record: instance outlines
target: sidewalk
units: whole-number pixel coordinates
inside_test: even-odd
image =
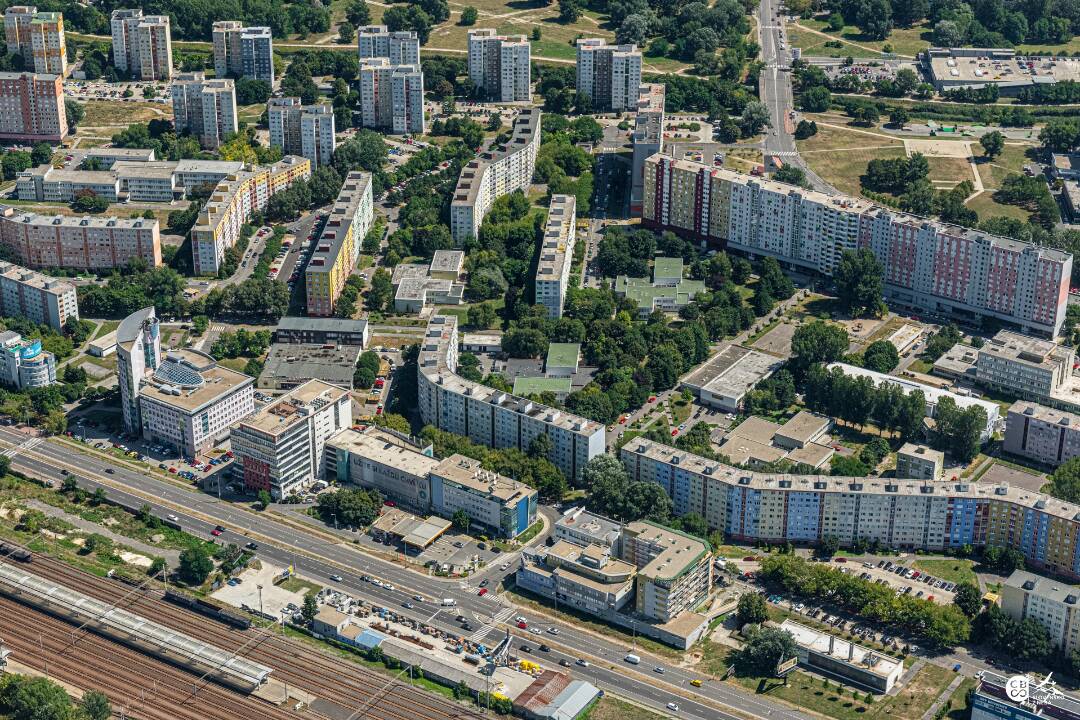
[[[955,691],[964,680],[964,676],[957,674],[952,681],[926,712],[922,716],[921,720],[933,720],[936,714],[939,710],[948,700]]]

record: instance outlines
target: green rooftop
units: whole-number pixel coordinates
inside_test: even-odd
[[[546,359],[545,368],[549,370],[554,367],[566,367],[577,368],[580,351],[580,344],[574,343],[550,343]]]
[[[653,267],[653,279],[655,283],[657,278],[682,278],[683,272],[683,262],[681,258],[667,257],[655,257]]]
[[[614,289],[617,294],[624,295],[638,305],[640,311],[651,312],[655,308],[671,312],[675,311],[689,303],[697,293],[704,292],[705,286],[703,281],[682,279],[676,286],[655,286],[647,278],[629,278],[625,276],[617,276]],[[664,299],[657,304],[657,299]]]
[[[552,392],[558,396],[568,394],[571,390],[571,378],[567,377],[556,378],[542,377],[519,377],[514,380],[513,394],[522,397],[533,395],[538,395],[544,392]]]

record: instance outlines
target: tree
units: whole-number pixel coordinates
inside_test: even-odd
[[[365,0],[351,0],[346,8],[346,18],[349,24],[356,26],[364,26],[371,24],[371,15],[370,10]]]
[[[108,698],[105,694],[95,690],[91,690],[84,693],[81,703],[81,707],[84,714],[91,720],[107,720],[112,717],[112,709],[111,704]]]
[[[819,320],[815,320],[801,326],[792,335],[792,352],[804,366],[819,362],[826,363],[839,360],[842,355],[847,352],[849,342],[847,334],[842,327]]]
[[[809,189],[810,185],[804,170],[798,166],[792,165],[786,165],[773,173],[773,179],[782,182]]]
[[[348,23],[343,23],[339,25],[339,42],[342,44],[350,44],[356,39],[356,28],[352,25]]]
[[[738,623],[740,628],[748,624],[760,624],[764,622],[768,619],[768,608],[764,597],[756,592],[746,592],[739,597],[737,608],[737,613]]]
[[[383,13],[382,22],[392,31],[412,30],[417,33],[417,37],[422,45],[427,43],[433,23],[432,17],[417,5],[410,4],[406,6],[397,5],[389,8]]]
[[[616,39],[619,43],[642,44],[646,42],[649,36],[650,30],[648,18],[638,13],[634,13],[627,16],[622,22],[616,32]]]
[[[1080,457],[1074,457],[1059,465],[1050,476],[1050,484],[1047,490],[1050,495],[1073,503],[1080,502]]]
[[[0,456],[0,478],[1,478],[11,473],[11,458],[6,456]]]
[[[268,507],[272,500],[271,494],[267,490],[263,489],[259,491],[257,496],[260,509],[264,510]]]
[[[85,213],[102,213],[108,210],[109,202],[106,198],[98,196],[92,190],[86,189],[78,192],[74,201],[71,206],[75,211]]]
[[[31,153],[31,159],[35,165],[41,165],[49,162],[52,156],[52,146],[44,142],[39,142],[33,146]]]
[[[72,720],[74,714],[71,700],[64,688],[44,677],[31,677],[12,675],[0,684],[0,709],[12,720]]]
[[[986,157],[992,160],[1003,152],[1005,144],[1005,139],[1003,134],[999,130],[986,133],[980,137],[980,143],[984,150]]]
[[[825,86],[814,86],[802,93],[801,97],[802,109],[808,112],[824,112],[828,111],[831,105],[831,92]]]
[[[906,124],[910,121],[911,117],[910,113],[906,108],[897,106],[890,113],[890,122],[900,129],[903,129]]]
[[[986,410],[975,405],[962,410],[951,397],[944,397],[939,400],[936,407],[935,416],[934,444],[939,449],[950,451],[960,462],[968,463],[978,454],[987,422]]]
[[[981,594],[977,586],[968,582],[962,582],[957,584],[954,590],[954,604],[968,617],[973,618],[980,613],[982,607]]]
[[[1039,138],[1046,150],[1059,153],[1068,152],[1075,146],[1080,138],[1080,124],[1075,119],[1055,118],[1049,118],[1040,133]],[[9,179],[7,169],[7,158],[10,154],[4,158],[5,178]]]
[[[887,373],[893,370],[899,363],[899,355],[895,346],[887,340],[880,340],[872,343],[863,354],[863,361],[866,368],[883,373]]]
[[[820,541],[815,549],[815,553],[820,557],[827,558],[834,556],[839,549],[839,541],[837,537],[832,535],[825,535]]]
[[[383,311],[393,302],[393,287],[391,281],[391,274],[386,268],[380,267],[373,274],[371,280],[371,285],[367,297],[367,304],[368,308],[374,311]]]
[[[478,16],[478,10],[474,7],[468,6],[461,11],[460,25],[465,26],[472,26],[477,22]]]
[[[310,624],[318,614],[318,606],[316,598],[312,593],[306,593],[302,603],[301,614],[306,623]]]
[[[458,509],[453,514],[451,519],[454,528],[463,533],[469,531],[470,519],[467,513],[464,509]]]
[[[191,586],[197,586],[203,584],[214,568],[214,564],[209,554],[203,546],[197,545],[188,548],[181,552],[179,559],[178,575],[182,581]]]
[[[558,16],[560,21],[566,24],[571,24],[576,22],[581,16],[582,12],[582,8],[578,0],[558,0],[559,12]]]
[[[933,28],[933,44],[942,47],[958,47],[962,45],[964,41],[963,34],[960,29],[958,23],[952,20],[943,19],[937,22]]]
[[[744,633],[746,641],[741,649],[733,653],[736,669],[739,674],[756,676],[773,674],[781,661],[795,657],[797,650],[793,635],[789,632],[776,628],[753,625]]]
[[[847,250],[843,251],[834,275],[838,299],[848,312],[855,316],[865,313],[872,316],[879,316],[886,310],[883,299],[883,285],[884,267],[869,248],[861,248],[854,252]]]
[[[757,134],[764,128],[770,125],[768,108],[765,104],[757,100],[751,100],[746,105],[740,118],[739,123],[741,129],[745,137],[751,137]]]

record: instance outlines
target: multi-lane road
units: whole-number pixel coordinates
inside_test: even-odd
[[[424,576],[403,566],[366,555],[355,547],[282,522],[160,478],[148,470],[140,471],[100,454],[71,445],[59,439],[31,439],[11,428],[0,426],[0,444],[19,472],[60,483],[66,472],[77,477],[87,491],[103,488],[112,500],[131,507],[149,505],[158,517],[177,516],[184,530],[205,538],[218,523],[227,529],[220,540],[240,544],[257,541],[261,557],[283,566],[293,564],[302,575],[425,621],[434,614],[431,624],[494,646],[509,628],[516,636],[515,647],[525,643],[533,648],[533,658],[553,666],[564,659],[573,664],[580,658],[589,661],[590,667],[572,666],[570,671],[603,689],[664,712],[668,702],[678,702],[680,717],[731,720],[809,720],[808,716],[740,691],[731,686],[638,652],[645,660],[636,668],[622,661],[631,645],[556,622],[563,632],[538,638],[509,625],[519,612],[544,629],[553,623],[537,620],[535,612],[515,608],[505,597],[477,596],[477,589],[460,581]],[[439,608],[429,603],[419,603],[409,612],[401,605],[416,593],[435,601],[451,597],[458,603],[456,608]],[[513,570],[516,560],[506,572],[494,564],[473,583],[486,576],[492,583]],[[465,634],[454,618],[459,613],[469,616],[477,630]],[[361,575],[375,576],[396,586],[393,592],[361,580]],[[552,647],[548,653],[536,650],[540,641]],[[705,682],[699,689],[690,685],[696,678]],[[333,574],[343,577],[341,582],[330,581]]]

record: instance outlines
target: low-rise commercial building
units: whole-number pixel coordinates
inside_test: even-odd
[[[56,363],[54,354],[42,349],[41,339],[24,339],[17,332],[3,330],[0,334],[0,353],[2,353],[2,376],[0,380],[9,387],[19,390],[27,390],[46,386],[56,382]]]
[[[19,172],[16,177],[16,193],[19,200],[71,203],[82,194],[88,193],[112,203],[118,202],[119,197],[120,183],[118,177],[111,171],[70,170],[55,168],[49,163]]]
[[[1022,570],[1015,570],[1000,588],[1001,610],[1018,622],[1031,618],[1046,628],[1054,648],[1066,654],[1072,652],[1080,641],[1080,616],[1076,613],[1080,602],[1080,590],[1069,584]]]
[[[553,531],[554,537],[558,540],[562,540],[582,546],[597,545],[612,549],[616,554],[621,531],[621,525],[614,521],[587,511],[582,505],[566,511],[556,522]]]
[[[944,455],[942,451],[932,449],[924,445],[919,445],[908,442],[901,447],[897,454],[895,474],[897,478],[908,478],[932,481],[941,480],[944,470]]]
[[[545,361],[545,374],[549,377],[570,377],[577,373],[579,365],[580,351],[580,343],[550,343]]]
[[[1080,60],[1068,57],[1054,57],[1036,56],[1018,57],[1015,48],[980,48],[964,47],[954,48],[932,47],[920,52],[919,57],[923,68],[931,82],[940,91],[961,88],[978,89],[991,85],[996,86],[1003,97],[1015,97],[1022,89],[1037,86],[1053,85],[1059,82],[1080,80]]]
[[[367,319],[314,318],[282,317],[274,330],[273,343],[293,343],[354,345],[366,348],[369,344],[371,332]]]
[[[306,311],[308,315],[326,317],[335,314],[337,301],[344,286],[355,265],[363,241],[373,221],[373,202],[370,173],[354,171],[348,174],[327,219],[305,270],[306,288]]]
[[[701,403],[727,413],[734,413],[740,410],[745,396],[756,384],[772,375],[783,363],[776,357],[735,345],[728,345],[681,381],[681,386],[690,390]]]
[[[276,501],[303,491],[314,481],[325,477],[326,465],[325,451],[327,439],[352,424],[352,403],[347,389],[316,380],[310,380],[236,424],[231,432],[231,447],[245,487],[249,491],[267,490]]]
[[[988,670],[979,671],[971,702],[971,720],[1071,720],[1077,713],[1080,697],[1062,692],[1050,678],[1022,676],[1027,681],[1028,693],[1022,700],[1009,691],[1014,687],[1013,676],[1002,675]]]
[[[596,422],[467,380],[456,373],[458,354],[457,317],[436,314],[430,319],[418,357],[418,406],[423,421],[440,429],[469,437],[474,442],[489,447],[527,450],[537,435],[544,434],[552,441],[548,458],[570,479],[578,479],[588,460],[604,452],[605,442],[604,426]]]
[[[0,261],[0,315],[7,317],[23,317],[35,323],[47,325],[61,333],[70,322],[80,320],[76,289],[72,283],[36,272],[4,261]]]
[[[616,279],[614,289],[616,293],[627,298],[636,303],[640,317],[647,317],[656,310],[671,313],[681,310],[699,293],[705,291],[704,281],[683,279],[683,264],[681,258],[658,257],[654,260],[652,282],[645,278],[631,278],[621,274]]]
[[[59,143],[65,138],[69,130],[66,115],[62,76],[55,74],[44,74],[25,72],[0,72],[0,140],[11,140],[27,142],[46,142]]]
[[[461,250],[437,250],[433,255],[428,274],[432,278],[456,281],[460,279],[464,270],[465,252]]]
[[[457,305],[463,302],[465,287],[464,282],[458,282],[459,274],[453,271],[454,266],[463,266],[463,256],[460,264],[456,255],[444,255],[434,259],[430,265],[411,263],[403,263],[396,266],[390,282],[394,291],[394,301],[395,311],[401,313],[418,313],[431,305]],[[438,277],[431,273],[438,268]],[[439,251],[447,253],[456,253],[461,251]]]
[[[1006,425],[1003,449],[1009,453],[1055,467],[1080,454],[1080,414],[1059,410],[1027,401],[1018,401],[1008,408],[1006,419]]]
[[[557,599],[559,605],[592,615],[601,616],[621,611],[634,596],[634,579],[636,572],[634,565],[612,556],[610,549],[596,545],[581,546],[561,540],[548,548],[530,549],[523,553],[522,562],[514,580],[520,587],[550,599]]]
[[[562,316],[565,297],[568,288],[575,245],[576,221],[576,198],[572,195],[555,194],[551,197],[535,279],[535,304],[543,305],[547,310],[549,318],[557,319]]]
[[[712,549],[708,542],[669,528],[647,521],[636,521],[624,526],[620,542],[622,559],[636,566],[635,589],[636,612],[648,618],[664,623],[669,622],[684,613],[692,613],[708,597],[712,583]]]
[[[0,205],[0,244],[12,250],[20,264],[32,268],[61,268],[97,272],[126,267],[132,259],[142,259],[150,268],[161,265],[159,221],[143,219],[121,219],[114,217],[90,216],[49,216],[23,211],[13,207]]]
[[[880,693],[888,693],[901,679],[904,669],[903,662],[883,653],[878,652],[794,621],[787,618],[779,628],[791,634],[795,640],[799,664],[814,672],[840,678],[843,682],[871,689]]]
[[[441,461],[430,473],[432,508],[437,513],[448,517],[461,510],[468,515],[471,526],[482,532],[512,539],[528,529],[537,519],[537,491],[522,483],[481,467],[479,460],[455,454]]]
[[[363,430],[345,429],[329,439],[327,445],[328,467],[333,466],[335,479],[340,483],[349,483],[377,490],[384,496],[410,512],[425,515],[432,511],[430,472],[440,463],[431,454],[430,448],[421,448],[402,438],[374,427]]]
[[[525,191],[532,181],[537,151],[540,143],[541,111],[534,108],[523,108],[514,119],[509,140],[503,144],[490,144],[462,169],[452,200],[450,224],[453,240],[460,246],[468,237],[476,237],[480,226],[495,199],[518,190]]]
[[[273,343],[270,348],[257,382],[259,389],[284,391],[290,390],[314,378],[329,384],[352,389],[353,385],[353,374],[362,349],[356,345],[340,345],[293,343]]]

